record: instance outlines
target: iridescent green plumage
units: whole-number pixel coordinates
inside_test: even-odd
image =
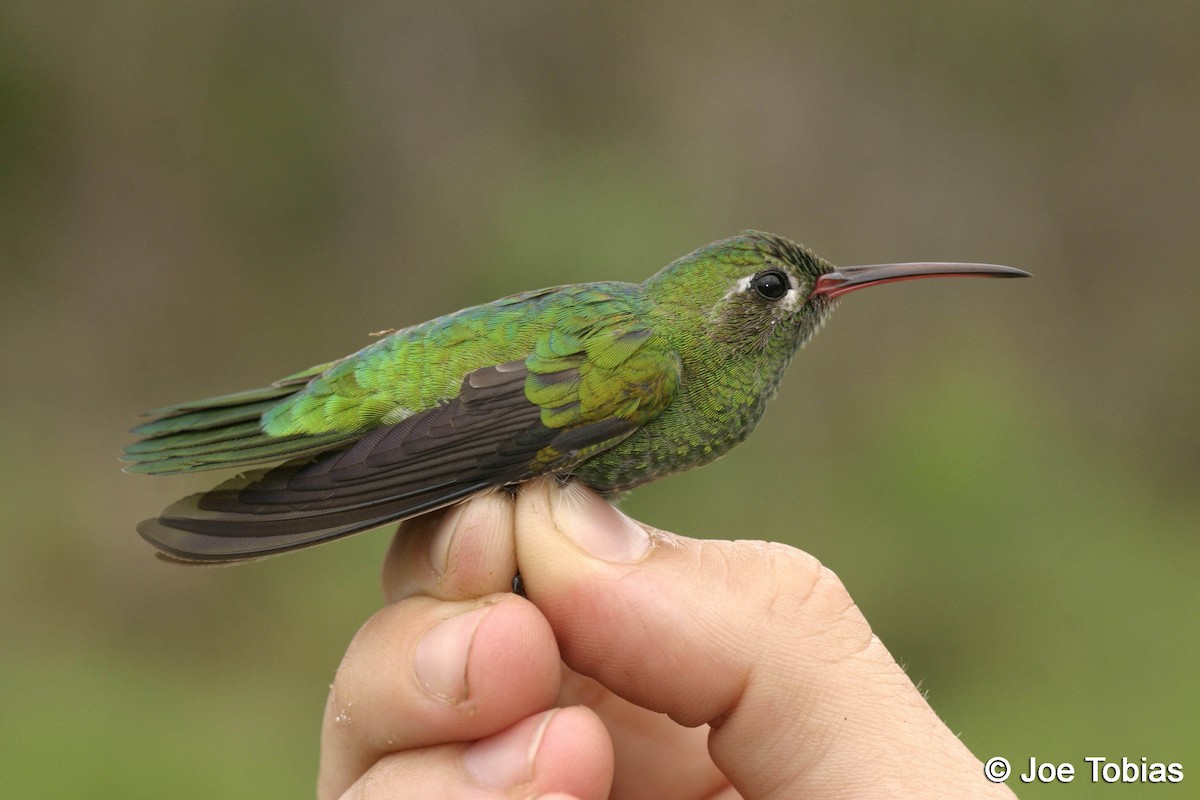
[[[437,508],[488,488],[515,483],[544,474],[572,475],[601,492],[616,492],[711,461],[744,439],[756,425],[792,354],[819,326],[846,287],[916,276],[913,270],[871,278],[847,277],[803,248],[771,234],[748,233],[704,247],[673,263],[642,284],[602,283],[561,286],[512,296],[394,332],[347,358],[290,376],[266,388],[163,408],[133,431],[145,438],[126,449],[129,471],[162,474],[256,465],[291,459],[275,469],[253,471],[202,495],[186,498],[138,527],[141,534],[171,558],[198,561],[235,561],[303,547]],[[1019,274],[1015,269],[970,269],[975,274]]]

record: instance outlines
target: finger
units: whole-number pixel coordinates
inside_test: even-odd
[[[446,600],[457,600],[482,597],[493,593],[509,591],[517,568],[513,532],[514,500],[506,491],[484,493],[454,506],[405,521],[397,531],[385,560],[382,576],[384,595],[389,603],[419,594]]]
[[[718,800],[715,791],[728,785],[728,780],[713,763],[707,748],[708,727],[688,727],[680,725],[667,716],[632,703],[611,691],[597,681],[565,667],[558,705],[586,705],[595,711],[609,731],[618,768],[614,776],[612,798],[653,800],[664,797],[699,797]]]
[[[603,725],[592,711],[578,706],[539,713],[523,720],[501,732],[477,742],[425,748],[388,755],[370,768],[345,796],[357,800],[398,797],[428,797],[479,800],[489,798],[534,797],[543,798],[557,796],[566,800],[603,800],[608,797],[613,765],[612,747]]]
[[[566,663],[640,706],[662,712],[684,725],[710,724],[709,750],[715,763],[744,796],[822,796],[880,783],[915,790],[936,785],[948,795],[997,791],[985,781],[979,763],[941,722],[877,638],[835,575],[811,557],[787,546],[758,542],[695,541],[646,528],[625,517],[593,493],[577,487],[564,492],[548,481],[523,491],[516,512],[517,551],[529,596],[550,621]]]
[[[510,594],[492,596],[483,601],[446,603],[419,596],[382,609],[362,627],[350,645],[331,687],[323,725],[319,796],[335,799],[385,753],[453,742],[471,741],[497,733],[523,718],[551,707],[557,698],[561,676],[560,656],[548,625],[539,612],[525,599]]]
[[[418,594],[447,599],[459,599],[508,590],[515,567],[513,528],[514,505],[511,494],[499,492],[481,496],[458,506],[404,522],[394,539],[383,569],[384,594],[391,602]],[[639,778],[645,797],[656,797],[679,787],[675,770],[653,772],[652,767],[667,764],[686,768],[687,782],[706,788],[725,782],[708,757],[705,731],[681,727],[662,715],[633,705],[614,695],[598,683],[566,669],[556,706],[587,705],[594,708],[607,726],[617,732],[618,760],[625,766],[624,775],[663,775],[662,785]]]

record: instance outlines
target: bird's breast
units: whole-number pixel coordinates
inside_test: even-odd
[[[778,383],[779,375],[762,376],[756,364],[732,364],[684,376],[682,389],[663,412],[615,447],[594,457],[578,467],[574,473],[594,488],[603,492],[623,491],[674,473],[709,463],[723,455],[746,438],[758,423]]]

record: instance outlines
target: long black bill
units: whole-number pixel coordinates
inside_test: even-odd
[[[1012,267],[988,264],[962,263],[920,262],[843,267],[822,275],[817,280],[812,296],[822,295],[831,299],[859,289],[891,282],[938,277],[995,277],[1000,278],[1031,277],[1030,273]]]

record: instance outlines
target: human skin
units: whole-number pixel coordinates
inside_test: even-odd
[[[986,781],[981,763],[944,724],[876,636],[837,576],[811,556],[785,545],[759,541],[694,540],[634,522],[586,488],[543,480],[525,485],[516,497],[497,492],[402,524],[387,557],[382,576],[387,605],[363,625],[349,647],[329,694],[323,729],[318,795],[319,799],[390,797],[699,800],[873,797],[1013,797],[1009,788]],[[508,591],[518,565],[529,598]]]

